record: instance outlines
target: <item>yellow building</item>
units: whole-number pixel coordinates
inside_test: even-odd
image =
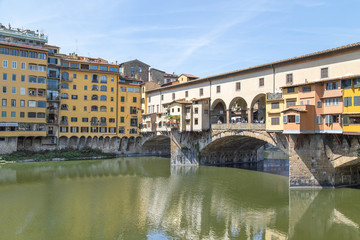
[[[60,118],[60,130],[59,137],[65,136],[68,137],[77,136],[94,137],[117,136],[117,93],[118,71],[118,65],[109,63],[105,60],[98,58],[97,59],[77,56],[75,53],[68,56],[63,55],[61,61],[61,71]]]
[[[42,34],[39,34],[26,30],[0,28],[0,74],[1,98],[0,141],[8,141],[7,137],[29,137],[46,136],[45,126],[46,122],[46,89],[47,49],[43,47],[47,41],[47,37]]]
[[[141,97],[140,88],[141,88],[140,84],[136,84],[129,82],[119,82],[118,110],[119,114],[118,113],[119,119],[119,137],[135,137],[139,135],[139,125],[141,118]]]
[[[272,132],[277,131],[281,132],[283,131],[283,127],[282,112],[285,108],[284,107],[284,100],[282,97],[282,93],[267,93],[266,96],[266,120],[267,118],[266,125],[266,130]]]
[[[352,76],[341,80],[341,87],[343,90],[343,134],[360,134],[360,76]]]

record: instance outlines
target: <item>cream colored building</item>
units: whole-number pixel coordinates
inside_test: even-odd
[[[163,114],[165,112],[162,108],[163,103],[168,103],[176,100],[189,101],[192,99],[209,98],[210,110],[210,124],[225,123],[229,123],[234,116],[238,116],[240,111],[242,121],[260,123],[269,121],[266,118],[266,93],[281,93],[281,87],[290,85],[322,80],[329,78],[334,78],[346,76],[356,76],[360,74],[360,43],[356,43],[348,45],[279,61],[239,70],[202,78],[162,87],[146,91],[147,106],[144,113],[147,114],[155,112]],[[297,100],[294,93],[294,99],[285,99],[284,106],[288,105]],[[325,78],[321,75],[325,68],[328,74]]]

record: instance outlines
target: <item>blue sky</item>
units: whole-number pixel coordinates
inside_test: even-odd
[[[26,28],[43,31],[49,38],[49,44],[60,46],[63,53],[77,52],[79,55],[104,58],[112,62],[123,62],[137,58],[153,67],[170,73],[174,72],[179,75],[183,73],[193,74],[199,77],[204,77],[275,61],[353,43],[360,41],[360,26],[358,14],[360,7],[360,0],[216,0],[199,1],[179,0],[140,0],[134,1],[126,0],[48,1],[0,0],[0,23],[14,27]]]

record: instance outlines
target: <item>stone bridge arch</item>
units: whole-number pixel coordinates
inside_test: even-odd
[[[198,160],[200,165],[206,165],[210,164],[213,165],[231,163],[256,162],[262,160],[263,152],[263,146],[267,143],[279,148],[288,155],[288,148],[286,144],[286,139],[281,135],[271,134],[264,131],[260,131],[240,130],[236,131],[232,130],[224,130],[222,131],[213,131],[212,136],[208,143],[199,148],[199,158]]]
[[[170,148],[171,144],[170,135],[168,134],[160,134],[158,135],[152,134],[145,136],[141,139],[142,143],[141,142],[142,149],[145,153],[154,154],[169,155],[170,153]]]

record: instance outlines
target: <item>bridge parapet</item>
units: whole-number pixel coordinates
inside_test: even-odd
[[[212,124],[211,128],[213,129],[211,130],[264,130],[266,129],[266,125],[265,124],[257,123],[236,123],[232,124]]]

